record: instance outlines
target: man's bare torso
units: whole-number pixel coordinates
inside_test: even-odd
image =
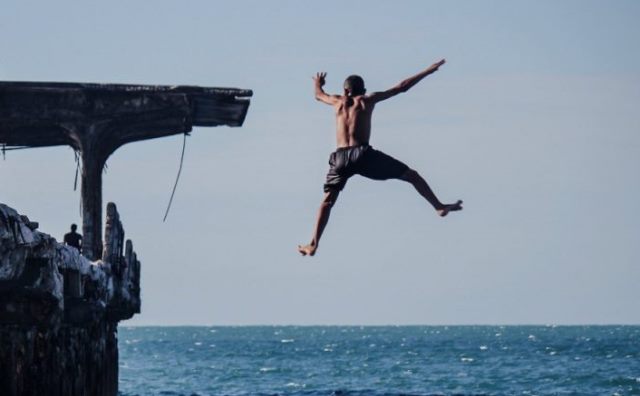
[[[345,147],[361,145],[369,143],[371,131],[371,120],[374,104],[363,95],[352,97],[342,95],[334,106],[336,113],[336,131],[337,147]]]

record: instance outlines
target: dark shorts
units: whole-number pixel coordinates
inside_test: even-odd
[[[408,169],[407,165],[380,151],[374,149],[368,145],[355,146],[339,148],[329,156],[329,162],[330,168],[327,174],[324,189],[325,192],[340,191],[344,188],[348,179],[355,174],[358,174],[371,179],[379,180],[396,179],[401,177]]]

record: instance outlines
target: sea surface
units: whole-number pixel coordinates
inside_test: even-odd
[[[178,327],[121,327],[119,331],[120,363],[120,395],[289,395],[294,396],[499,395],[640,395],[640,326],[388,326],[376,327],[340,326]]]

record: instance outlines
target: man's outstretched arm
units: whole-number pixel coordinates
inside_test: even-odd
[[[377,92],[368,95],[368,98],[376,102],[382,101],[392,97],[400,93],[405,92],[422,80],[422,79],[438,70],[440,66],[442,66],[445,62],[444,58],[438,62],[435,63],[426,69],[415,75],[404,80],[395,86],[385,91]]]
[[[323,87],[325,83],[326,72],[318,72],[314,78],[313,76],[315,91],[315,96],[316,100],[321,101],[327,104],[333,105],[336,104],[340,97],[336,95],[330,95],[324,92]]]

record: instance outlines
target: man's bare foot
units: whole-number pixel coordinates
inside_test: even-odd
[[[452,204],[444,204],[442,208],[437,210],[438,213],[441,217],[445,217],[449,212],[454,211],[459,211],[463,209],[462,205],[463,201],[459,199],[456,203]]]
[[[310,245],[301,246],[303,245],[298,245],[298,249],[299,253],[303,256],[309,255],[310,256],[314,256],[315,252],[316,252],[317,246],[316,246],[309,244]]]

